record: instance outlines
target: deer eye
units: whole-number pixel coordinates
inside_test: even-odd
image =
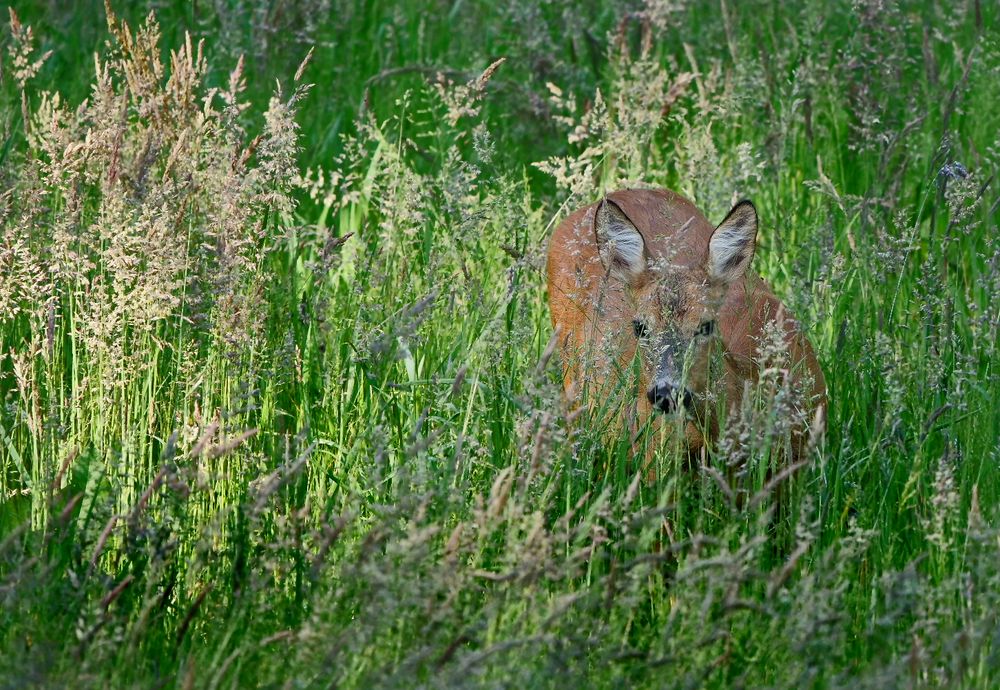
[[[700,336],[707,336],[711,335],[714,331],[715,327],[715,320],[711,321],[706,321],[701,323],[696,330],[695,335]]]
[[[634,319],[632,323],[635,336],[638,338],[645,338],[649,336],[649,329],[647,325],[642,320],[638,319]]]

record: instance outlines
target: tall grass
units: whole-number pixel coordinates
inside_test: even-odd
[[[998,358],[1000,247],[997,242],[1000,64],[995,4],[874,3],[618,3],[406,4],[300,1],[132,9],[27,7],[11,11],[0,80],[0,398],[0,687],[270,687],[994,687],[998,673]],[[569,210],[628,183],[680,189],[717,220],[736,196],[754,198],[763,220],[755,266],[807,327],[830,385],[829,433],[813,439],[811,463],[781,480],[793,498],[776,523],[769,465],[788,431],[792,392],[765,375],[700,467],[688,468],[666,447],[654,482],[631,461],[630,444],[563,400],[542,275],[548,233]]]

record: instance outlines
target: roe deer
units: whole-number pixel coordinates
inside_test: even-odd
[[[677,439],[690,455],[697,454],[719,429],[712,402],[723,395],[728,412],[739,406],[747,382],[757,381],[760,339],[767,321],[779,327],[788,353],[786,377],[805,388],[807,421],[792,429],[792,460],[801,453],[812,426],[821,430],[825,424],[826,385],[811,344],[763,280],[748,270],[754,252],[758,221],[755,207],[748,201],[739,202],[715,228],[689,200],[669,190],[628,189],[611,193],[600,201],[574,212],[553,232],[548,253],[548,287],[552,321],[559,333],[567,398],[574,399],[588,386],[592,403],[616,386],[628,385],[628,373],[638,364],[638,389],[627,392],[627,413],[619,419],[634,431],[640,427]],[[710,381],[711,350],[720,342],[724,364]],[[645,460],[648,473],[652,474],[650,449]]]

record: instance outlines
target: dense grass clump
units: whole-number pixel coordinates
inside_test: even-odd
[[[3,43],[0,105],[0,687],[996,687],[1000,677],[999,330],[1000,17],[995,3],[765,2],[405,3],[301,0],[132,6],[13,7]],[[631,458],[629,439],[600,428],[616,396],[577,409],[565,402],[545,292],[545,247],[555,222],[605,191],[628,185],[668,186],[687,195],[717,221],[738,197],[754,198],[763,223],[754,265],[806,326],[830,386],[829,432],[810,438],[810,461],[781,474],[767,471],[788,437],[795,393],[782,385],[783,348],[767,346],[762,378],[698,468],[663,449],[653,482]]]

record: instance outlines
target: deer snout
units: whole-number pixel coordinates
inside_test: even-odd
[[[690,408],[692,401],[692,394],[685,388],[682,394],[677,387],[667,382],[661,382],[652,386],[647,392],[647,398],[653,407],[659,411],[668,414],[673,412],[679,409],[679,405],[683,405],[684,408]]]

